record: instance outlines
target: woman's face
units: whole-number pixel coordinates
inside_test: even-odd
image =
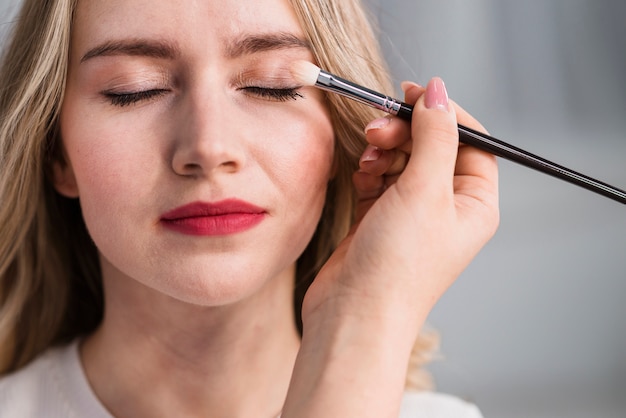
[[[56,181],[59,192],[79,198],[87,227],[101,254],[104,272],[137,281],[181,300],[204,305],[218,305],[239,300],[255,292],[275,276],[290,270],[313,234],[323,206],[333,158],[333,130],[320,94],[312,88],[300,88],[287,71],[291,61],[312,58],[292,8],[285,0],[199,0],[179,2],[159,0],[79,0],[74,22],[69,74],[61,116],[61,134],[68,162],[66,167],[57,167]]]

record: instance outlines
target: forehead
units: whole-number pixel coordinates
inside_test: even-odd
[[[245,34],[269,32],[291,34],[302,38],[302,32],[293,9],[287,0],[180,0],[78,0],[72,32],[72,44],[74,50],[84,50],[94,43],[109,39],[124,38],[142,38],[167,39],[178,45],[196,46],[204,48],[218,48],[223,51],[232,46],[233,41]]]

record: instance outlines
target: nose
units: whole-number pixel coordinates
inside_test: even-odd
[[[195,178],[202,177],[207,177],[221,173],[232,173],[240,170],[245,161],[245,145],[243,139],[243,131],[237,123],[235,109],[229,105],[230,101],[225,93],[214,90],[214,94],[208,94],[208,89],[203,89],[185,94],[175,112],[175,127],[171,164],[172,170],[178,175]]]

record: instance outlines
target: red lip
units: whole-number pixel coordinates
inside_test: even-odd
[[[229,199],[213,203],[195,202],[176,208],[163,214],[160,219],[162,225],[171,230],[189,235],[204,236],[212,236],[227,235],[245,231],[255,226],[264,220],[266,213],[264,209],[243,201],[235,199]]]

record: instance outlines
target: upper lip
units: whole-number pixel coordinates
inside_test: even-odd
[[[244,214],[260,214],[265,212],[265,210],[253,204],[237,199],[227,199],[217,202],[208,202],[196,201],[173,209],[161,215],[161,220],[171,220],[198,217],[203,217],[216,216],[239,213]]]

